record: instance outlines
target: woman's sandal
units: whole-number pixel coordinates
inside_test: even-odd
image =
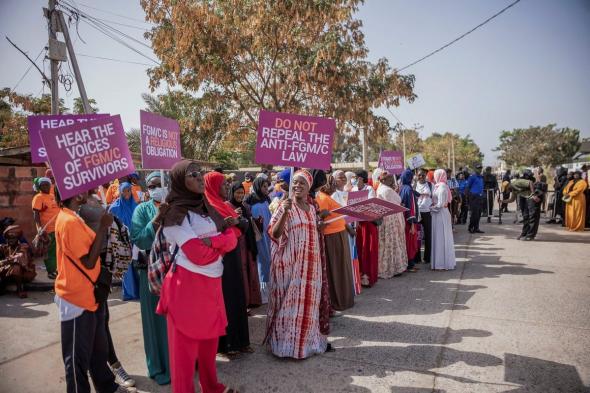
[[[250,354],[255,352],[255,350],[250,346],[248,346],[243,348],[238,352],[245,353],[246,353]]]
[[[332,343],[328,343],[326,349],[325,353],[331,352],[335,352],[336,351],[334,347],[330,344]]]

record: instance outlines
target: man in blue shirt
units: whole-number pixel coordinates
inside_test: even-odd
[[[458,190],[461,198],[460,215],[459,213],[458,224],[466,224],[467,220],[468,208],[466,192],[467,182],[464,174],[462,170],[458,174]]]
[[[472,233],[485,233],[479,229],[479,222],[481,214],[484,189],[484,182],[482,174],[481,176],[482,165],[477,163],[474,173],[468,178],[466,189],[466,194],[468,198],[470,211],[469,232]]]

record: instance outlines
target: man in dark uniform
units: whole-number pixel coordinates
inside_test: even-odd
[[[484,184],[484,213],[487,217],[487,222],[490,223],[493,213],[493,209],[495,196],[498,191],[498,185],[497,178],[492,172],[492,168],[488,166],[485,168],[485,172],[483,176]]]
[[[481,164],[477,164],[474,172],[469,177],[465,191],[467,196],[470,210],[470,220],[468,229],[470,233],[485,233],[479,229],[479,222],[481,214],[484,189],[484,181],[481,174],[482,166]]]

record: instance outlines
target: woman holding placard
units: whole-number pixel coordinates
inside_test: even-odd
[[[383,223],[379,228],[379,278],[390,278],[401,275],[407,269],[408,261],[405,243],[405,226],[403,213],[390,215],[383,218]],[[379,177],[379,185],[377,191],[377,197],[395,204],[401,205],[401,198],[393,188],[394,182],[394,176],[385,171]]]
[[[328,347],[326,337],[320,333],[319,319],[322,283],[322,269],[320,239],[318,228],[318,217],[308,198],[313,179],[310,173],[304,170],[295,172],[292,181],[293,198],[283,200],[271,220],[269,230],[272,242],[271,247],[272,262],[270,271],[271,279],[266,336],[264,341],[268,343],[273,354],[279,357],[287,357],[302,359],[316,354],[325,352]]]
[[[363,221],[358,224],[356,240],[360,264],[361,276],[361,282],[363,286],[371,287],[378,281],[379,231],[377,225],[373,222]],[[354,187],[351,191],[362,191],[369,190],[368,198],[375,198],[375,190],[367,184],[368,180],[368,173],[364,170],[358,170],[355,174],[355,178],[353,178],[353,183]]]

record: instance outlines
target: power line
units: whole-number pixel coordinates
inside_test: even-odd
[[[118,59],[103,57],[90,55],[78,53],[75,54],[82,57],[84,57],[98,59],[112,61],[116,62],[134,64],[146,66],[152,66],[152,64],[143,63],[139,62]]]
[[[76,9],[73,9],[68,6],[63,6],[69,11],[63,11],[68,15],[76,19],[75,15],[81,16],[83,21],[91,27],[136,53],[145,58],[153,62],[154,64],[159,65],[160,63],[150,57],[121,39],[117,34],[121,35],[151,49],[149,46],[133,38],[105,23],[95,20],[95,18]],[[61,2],[62,6],[66,2]]]
[[[91,6],[80,2],[76,2],[79,4],[83,7],[91,9],[108,14],[120,17],[126,19],[143,23],[149,24],[151,23],[144,20],[143,20],[126,16],[109,11]]]
[[[45,47],[43,47],[40,51],[39,53],[33,61],[33,63],[29,66],[25,72],[18,81],[15,85],[11,90],[11,93],[13,93],[19,85],[29,72],[33,66],[45,49]]]
[[[404,70],[415,65],[428,58],[450,46],[473,32],[479,28],[486,24],[518,3],[521,0],[517,0],[512,3],[501,10],[478,25],[472,29],[463,34],[457,38],[439,48],[433,51],[421,58],[397,70],[399,72]]]

